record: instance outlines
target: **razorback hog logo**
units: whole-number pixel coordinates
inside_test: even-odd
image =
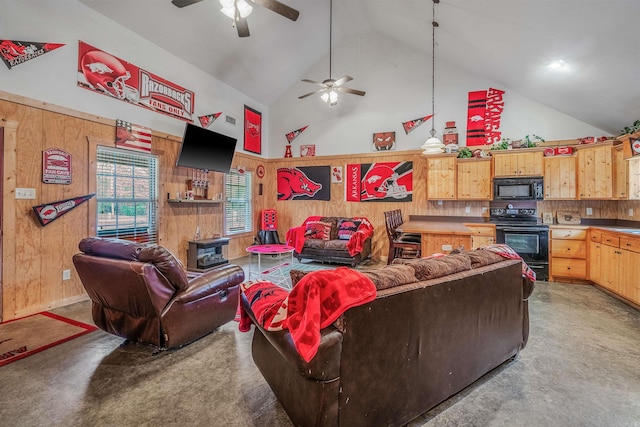
[[[308,178],[303,172],[296,168],[280,168],[277,172],[277,182],[278,200],[291,200],[299,196],[307,196],[311,199],[323,186]]]

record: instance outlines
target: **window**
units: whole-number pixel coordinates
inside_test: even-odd
[[[252,184],[251,173],[247,172],[241,173],[234,169],[231,169],[230,173],[226,174],[225,189],[225,235],[231,235],[240,233],[253,232],[252,223],[253,225],[252,210]]]
[[[97,152],[97,217],[96,228],[98,237],[112,237],[141,242],[157,243],[157,158],[151,155],[130,151],[99,146]]]

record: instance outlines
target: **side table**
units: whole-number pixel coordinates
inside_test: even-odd
[[[282,287],[291,288],[288,272],[284,267],[293,266],[293,255],[294,247],[281,244],[268,244],[266,245],[255,245],[249,246],[246,250],[249,254],[250,258],[249,263],[249,271],[248,276],[249,280],[268,280]],[[277,263],[274,265],[265,264],[265,256],[276,259]],[[253,265],[254,254],[257,259],[257,265]],[[289,260],[282,261],[288,253]]]

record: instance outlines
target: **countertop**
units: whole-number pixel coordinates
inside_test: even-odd
[[[473,231],[461,223],[457,222],[438,221],[416,220],[409,220],[401,225],[398,230],[402,232],[418,233],[439,234],[471,235]]]
[[[578,224],[574,225],[562,224],[554,224],[549,226],[552,228],[559,229],[588,229],[592,228],[612,232],[617,232],[640,236],[640,228],[614,225],[590,225]]]

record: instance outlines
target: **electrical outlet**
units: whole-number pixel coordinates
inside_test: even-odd
[[[64,270],[63,269],[62,275],[62,279],[65,280],[70,280],[71,276],[71,271],[68,269]]]
[[[465,209],[465,213],[471,213],[471,208],[470,206],[466,206]]]
[[[488,209],[487,207],[482,207],[482,214],[483,214],[487,213]]]
[[[438,200],[437,203],[438,206],[442,206],[443,205],[443,201],[442,200]]]
[[[441,246],[441,249],[443,252],[452,251],[452,245],[451,245],[446,244]]]
[[[628,216],[633,217],[634,215],[634,210],[633,208],[629,208],[628,212]]]
[[[586,215],[593,215],[593,209],[591,207],[587,207],[586,210]]]
[[[36,192],[35,188],[16,188],[15,191],[15,198],[18,199],[35,199],[36,197]]]

